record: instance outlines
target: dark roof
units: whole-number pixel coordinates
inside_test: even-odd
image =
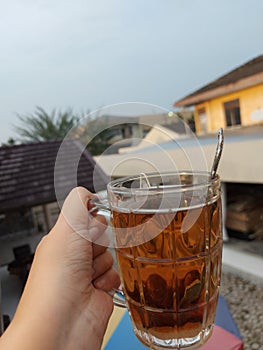
[[[190,105],[192,104],[188,104],[187,100],[201,95],[212,90],[238,83],[241,80],[255,76],[263,72],[263,54],[257,57],[240,66],[215,80],[201,88],[188,95],[179,101],[175,102],[174,106]],[[253,86],[253,81],[252,84]],[[238,85],[237,88],[238,90]]]
[[[92,192],[105,189],[108,180],[106,175],[96,164],[93,158],[87,150],[83,150],[83,146],[76,140],[70,139],[62,142],[64,151],[62,156],[57,157],[61,145],[61,141],[51,141],[0,147],[0,212],[17,209],[23,207],[30,207],[42,204],[56,202],[58,194],[62,200],[69,193],[71,189],[77,185],[85,187]],[[56,193],[54,183],[54,173],[56,163]],[[78,169],[74,177],[74,167]],[[94,187],[94,175],[96,178]]]

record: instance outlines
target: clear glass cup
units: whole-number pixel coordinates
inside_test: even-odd
[[[212,179],[209,172],[172,172],[168,173],[143,174],[116,180],[108,184],[107,191],[107,205],[102,208],[110,213],[111,226],[114,234],[114,244],[125,298],[125,302],[119,301],[118,304],[125,304],[128,309],[135,334],[144,345],[151,349],[197,349],[208,339],[212,332],[218,297],[221,271],[222,251],[221,196],[219,176]]]

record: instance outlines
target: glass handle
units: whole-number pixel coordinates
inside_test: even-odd
[[[109,294],[113,297],[113,301],[114,305],[119,307],[126,308],[127,308],[125,300],[124,292],[122,290],[113,288],[110,292],[109,290],[108,294]]]
[[[109,206],[108,199],[93,198],[90,203],[94,206],[89,210],[89,213],[98,212],[99,214],[104,216],[108,222],[109,224],[109,219],[111,211]],[[126,308],[127,308],[124,293],[121,289],[118,289],[114,288],[107,293],[112,296],[114,305],[119,307]]]
[[[106,198],[102,199],[98,197],[94,197],[88,202],[93,206],[90,210],[89,208],[89,213],[91,213],[97,211],[103,211],[110,212],[110,209],[108,200]]]

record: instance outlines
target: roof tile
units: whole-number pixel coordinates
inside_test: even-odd
[[[263,54],[249,61],[215,80],[201,88],[186,96],[177,102],[173,105],[184,105],[180,102],[184,102],[183,101],[199,95],[206,92],[235,83],[241,80],[258,74],[263,73]],[[187,106],[187,101],[186,104]]]
[[[53,202],[57,200],[54,185],[54,168],[58,152],[61,145],[61,141],[47,141],[42,142],[0,147],[0,213],[10,210],[14,210],[23,207],[31,207],[37,205]],[[63,193],[67,193],[73,188],[75,183],[74,174],[72,167],[72,160],[80,156],[77,172],[77,184],[85,187],[92,192],[105,189],[108,180],[106,175],[96,164],[92,156],[86,150],[80,154],[81,146],[78,141],[70,139],[63,142],[67,150],[66,156],[58,169],[59,177],[59,182],[58,186]],[[96,189],[94,188],[93,177],[95,166],[96,168]]]

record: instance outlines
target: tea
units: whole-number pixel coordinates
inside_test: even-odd
[[[144,343],[154,349],[176,346],[184,347],[184,341],[187,346],[206,339],[209,335],[214,321],[220,282],[222,245],[221,230],[221,203],[219,197],[214,202],[194,208],[181,209],[173,213],[169,211],[152,212],[142,210],[135,212],[125,212],[113,210],[112,214],[113,226],[116,230],[116,253],[120,270],[124,292],[136,335]],[[144,238],[143,243],[137,244],[139,237],[151,237],[150,241]],[[194,222],[191,221],[191,216],[195,218]],[[118,229],[122,229],[119,234]]]

